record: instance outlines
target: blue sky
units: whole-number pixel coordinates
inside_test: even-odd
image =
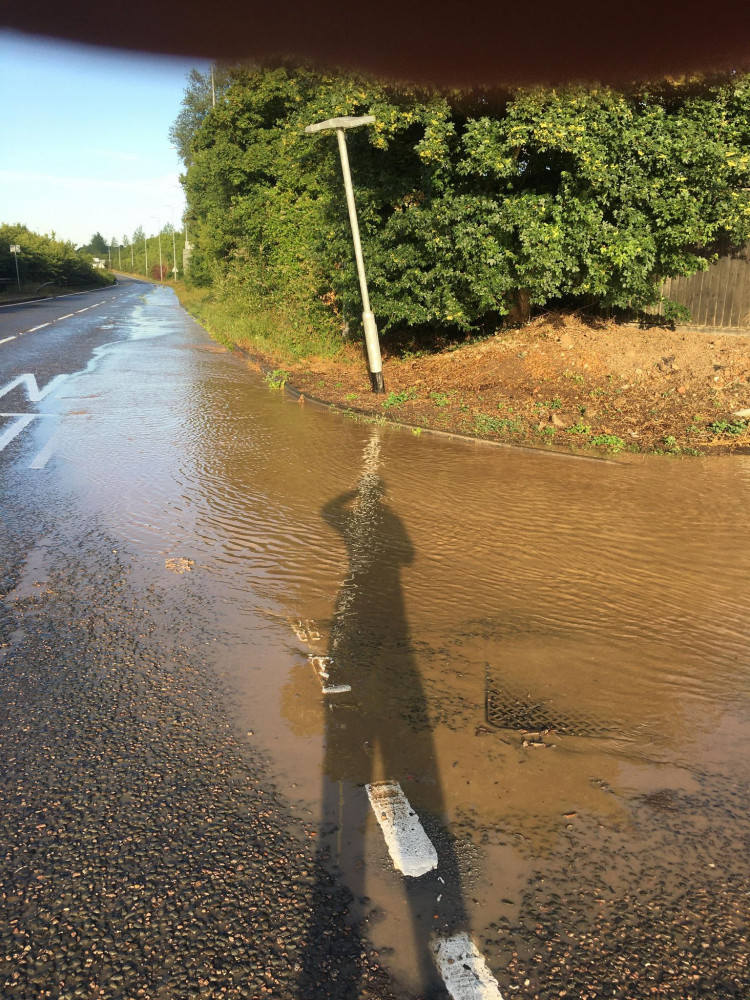
[[[0,223],[22,222],[33,230],[85,245],[96,230],[106,238],[128,236],[140,225],[150,234],[172,219],[171,204],[178,227],[185,202],[178,178],[182,165],[168,138],[168,130],[179,111],[187,74],[193,65],[206,71],[208,63],[123,53],[39,39],[0,30],[0,92],[4,98],[0,122]]]

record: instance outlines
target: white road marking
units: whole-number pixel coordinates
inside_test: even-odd
[[[437,968],[453,1000],[503,1000],[497,980],[492,975],[484,959],[466,933],[461,933],[450,938],[434,940],[431,946]]]
[[[9,443],[26,427],[38,416],[35,414],[25,414],[18,417],[5,431],[0,437],[0,452],[2,452]]]
[[[57,317],[57,320],[62,320],[67,318],[71,318],[74,314],[75,313],[69,313],[71,314],[67,314]]]
[[[2,344],[14,340],[12,339],[16,339],[16,335],[14,335],[0,340],[0,344]]]
[[[26,331],[24,331],[25,333],[34,332],[45,328],[52,324],[49,323],[51,322],[47,322],[34,327]]]
[[[398,782],[378,782],[365,786],[374,813],[383,833],[394,866],[408,876],[418,877],[437,867],[438,861],[437,852],[424,830],[418,816],[409,803]]]
[[[52,435],[46,444],[28,466],[29,469],[40,469],[44,468],[52,454],[55,446],[60,435],[60,427]]]
[[[48,395],[63,381],[69,376],[65,373],[54,377],[43,389],[39,389],[36,380],[35,375],[30,372],[20,375],[0,389],[0,398],[7,394],[19,385],[25,385],[26,389],[26,394],[29,402],[38,402],[44,399]]]

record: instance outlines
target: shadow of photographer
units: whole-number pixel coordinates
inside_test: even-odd
[[[348,555],[348,572],[338,591],[322,678],[325,716],[325,748],[320,858],[342,875],[355,899],[365,903],[367,861],[365,827],[370,806],[378,815],[377,794],[400,792],[408,814],[417,810],[433,860],[417,859],[418,875],[398,874],[411,922],[416,951],[414,971],[424,997],[445,992],[431,956],[431,941],[449,936],[467,922],[454,843],[443,824],[443,795],[425,695],[407,620],[401,578],[403,568],[413,563],[414,551],[403,522],[385,501],[385,484],[377,469],[379,462],[379,441],[375,435],[365,450],[365,470],[356,487],[327,502],[322,509],[323,520],[341,537]],[[301,990],[319,965],[322,939],[313,919]],[[389,846],[394,866],[402,872],[409,869]],[[350,983],[350,992],[335,990],[335,996],[356,996],[356,983]]]

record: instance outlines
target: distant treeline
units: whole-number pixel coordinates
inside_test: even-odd
[[[57,240],[54,234],[44,235],[32,232],[24,224],[0,224],[0,275],[3,279],[0,291],[17,292],[19,281],[22,291],[28,292],[48,283],[54,286],[65,287],[90,286],[111,284],[114,279],[107,272],[93,267],[91,255],[77,249],[72,242]],[[17,255],[11,252],[10,246],[19,246]],[[16,271],[16,256],[18,267]]]
[[[174,277],[175,251],[179,275],[182,275],[185,234],[175,230],[173,239],[173,229],[171,223],[166,223],[159,234],[146,236],[142,227],[138,227],[131,236],[124,234],[121,239],[113,236],[108,242],[99,232],[95,233],[88,244],[80,249],[107,262],[107,267],[129,273],[140,274],[158,280],[170,280]]]
[[[208,77],[193,71],[171,137],[184,157],[188,225],[194,246],[188,278],[211,289],[216,301],[232,300],[249,318],[263,314],[291,330],[301,349],[338,342],[342,330],[359,328],[361,307],[335,135],[305,135],[305,125],[341,115],[374,115],[375,124],[348,131],[347,138],[373,306],[381,330],[452,332],[494,329],[527,307],[597,305],[613,308],[640,308],[658,303],[664,278],[695,273],[721,252],[750,238],[750,76],[742,74],[644,84],[621,91],[597,86],[441,94],[350,75],[324,75],[306,68],[280,65],[217,71],[213,95]]]

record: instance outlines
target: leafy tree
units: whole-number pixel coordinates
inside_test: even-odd
[[[107,243],[101,233],[97,231],[92,237],[88,245],[81,248],[85,252],[89,253],[95,256],[101,257],[106,255],[108,251]]]
[[[187,167],[191,163],[192,157],[191,146],[193,138],[212,108],[214,100],[219,100],[229,86],[230,72],[225,66],[213,65],[213,82],[211,72],[202,73],[193,67],[188,75],[187,83],[180,113],[170,128],[169,133],[170,142],[176,147],[178,154]]]
[[[33,286],[49,282],[64,285],[85,285],[108,284],[112,279],[100,270],[93,268],[91,258],[86,252],[76,249],[73,243],[57,240],[53,235],[43,235],[33,232],[20,223],[0,225],[0,273],[15,279],[15,264],[9,249],[9,245],[20,245],[21,249],[18,258],[21,283]]]
[[[521,296],[535,305],[596,303],[616,307],[643,306],[658,301],[663,278],[703,269],[720,249],[740,245],[750,237],[750,78],[742,75],[665,82],[618,91],[604,87],[523,90],[505,93],[442,94],[350,76],[325,76],[308,68],[277,66],[232,69],[222,100],[209,112],[182,119],[187,171],[184,179],[192,243],[191,280],[212,285],[218,295],[244,296],[249,309],[280,311],[300,333],[358,326],[361,306],[335,136],[303,134],[306,124],[339,115],[373,114],[376,124],[347,134],[371,294],[381,329],[468,330],[496,326]]]

